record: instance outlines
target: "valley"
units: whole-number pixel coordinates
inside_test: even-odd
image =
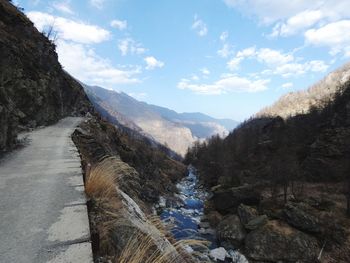
[[[348,49],[341,46],[337,29],[328,34],[338,40],[336,47],[325,52],[321,38],[327,27],[346,21],[347,2],[328,4],[324,1],[311,5],[281,1],[278,6],[278,16],[272,17],[274,2],[264,3],[267,15],[255,14],[262,3],[255,1],[249,13],[245,13],[242,1],[233,1],[153,3],[126,1],[19,1],[0,0],[0,235],[0,263],[244,263],[350,263],[350,63],[346,61]],[[301,32],[305,40],[303,47],[297,47],[293,39]],[[238,116],[243,122],[211,116]],[[248,30],[243,32],[232,24],[232,19]],[[296,23],[306,17],[315,19],[307,23]],[[173,105],[176,111],[156,104]],[[325,16],[321,15],[328,9],[334,11]],[[283,18],[287,12],[297,12]]]
[[[229,119],[216,119],[201,113],[184,113],[180,114],[166,108],[153,105],[138,101],[124,93],[120,93],[108,90],[95,86],[83,85],[89,97],[94,104],[98,104],[100,109],[100,113],[105,116],[111,115],[122,125],[142,133],[146,136],[162,144],[167,146],[173,151],[183,156],[187,150],[195,141],[199,140],[203,141],[213,135],[219,134],[221,136],[225,136],[239,123]]]

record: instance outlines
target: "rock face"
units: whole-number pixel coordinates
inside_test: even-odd
[[[265,226],[264,226],[248,234],[245,240],[245,255],[251,259],[256,261],[271,262],[306,262],[304,263],[312,262],[316,259],[318,248],[317,240],[295,229],[280,221],[269,221]]]
[[[224,214],[237,212],[237,209],[240,204],[255,205],[259,204],[261,198],[259,192],[255,191],[253,185],[249,185],[245,186],[235,187],[229,189],[225,189],[214,192],[213,200],[215,207],[219,212]]]
[[[235,215],[230,215],[222,220],[219,224],[217,228],[217,235],[221,243],[226,247],[231,247],[235,248],[239,247],[242,243],[246,235],[244,228],[241,223],[239,217]]]
[[[48,40],[44,35],[37,31],[30,20],[8,1],[0,0],[0,120],[0,151],[11,149],[14,145],[17,133],[23,129],[49,124],[55,122],[65,116],[70,115],[78,115],[91,110],[91,105],[79,83],[78,83],[64,71],[58,61],[55,49],[55,45]]]

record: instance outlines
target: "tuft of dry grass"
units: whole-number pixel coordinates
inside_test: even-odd
[[[208,251],[208,242],[204,241],[191,239],[187,240],[180,240],[170,245],[160,248],[156,246],[154,240],[151,235],[139,232],[133,234],[129,240],[118,259],[115,263],[191,263],[198,262],[191,254],[186,251],[185,246],[200,247],[204,251]],[[202,260],[201,262],[206,262]]]
[[[116,197],[117,193],[116,186],[117,186],[116,182],[115,165],[115,161],[116,157],[107,157],[96,166],[92,168],[89,174],[85,184],[85,191],[87,195],[91,198],[96,199],[111,199]]]

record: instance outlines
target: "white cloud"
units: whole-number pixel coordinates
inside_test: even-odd
[[[127,21],[125,20],[120,20],[114,19],[116,20],[112,20],[110,24],[113,27],[119,30],[125,30],[127,27]]]
[[[60,62],[69,73],[80,80],[88,84],[99,85],[112,88],[114,85],[138,83],[141,81],[137,77],[141,72],[138,67],[127,67],[125,68],[113,66],[109,61],[98,56],[93,49],[89,48],[82,44],[59,40],[57,43],[57,51]]]
[[[201,70],[200,68],[200,72],[204,75],[210,75],[210,73],[209,69],[206,68],[202,68]]]
[[[272,37],[281,36],[285,36],[283,37],[294,35],[314,25],[318,22],[323,18],[325,17],[325,15],[322,11],[318,10],[308,10],[301,12],[290,18],[284,23],[277,23],[273,29],[273,31],[271,35]]]
[[[323,61],[317,60],[307,62],[303,63],[295,63],[297,62],[282,64],[278,66],[274,69],[273,73],[277,75],[281,75],[283,77],[288,77],[300,75],[304,74],[307,72],[325,72],[328,68],[329,66],[324,63]]]
[[[124,56],[128,54],[135,55],[135,54],[137,55],[142,54],[146,52],[146,50],[142,45],[142,44],[137,42],[131,38],[126,38],[118,41],[118,48],[121,52],[122,56]]]
[[[225,31],[221,33],[220,38],[220,39],[223,44],[222,48],[217,51],[217,53],[220,57],[225,58],[229,57],[233,52],[232,50],[233,48],[230,44],[226,42],[226,41],[228,37],[228,33],[229,32]]]
[[[220,40],[224,42],[227,40],[228,36],[229,35],[227,31],[223,31],[225,32],[222,32],[220,36]]]
[[[110,38],[110,32],[98,26],[94,25],[87,24],[83,22],[77,21],[72,20],[61,17],[55,16],[45,13],[33,11],[34,12],[28,12],[27,15],[33,22],[40,32],[49,26],[53,26],[55,31],[57,31],[59,39],[71,40],[75,42],[89,44],[102,42]]]
[[[191,78],[191,79],[195,81],[199,81],[201,79],[197,76],[199,75],[193,74]]]
[[[289,54],[285,54],[278,50],[271,49],[269,48],[261,48],[257,53],[257,60],[271,66],[285,64],[294,60],[294,59],[293,55]]]
[[[196,31],[199,36],[203,36],[207,35],[208,30],[206,25],[201,19],[200,20],[196,14],[194,17],[194,23],[192,25],[192,29]]]
[[[238,69],[241,62],[242,62],[243,58],[244,57],[235,57],[233,58],[229,61],[227,62],[227,66],[229,70],[234,71]]]
[[[272,33],[266,36],[273,37],[286,37],[298,34],[304,34],[306,43],[318,46],[325,46],[330,48],[330,54],[333,55],[340,53],[347,57],[350,57],[349,25],[350,23],[350,0],[338,0],[334,1],[328,0],[312,0],[312,1],[298,0],[222,0],[230,7],[235,8],[245,14],[258,19],[259,22],[265,25],[273,25]]]
[[[92,6],[98,8],[98,9],[102,9],[104,5],[105,0],[91,0],[89,1]]]
[[[306,0],[292,0],[294,1],[286,0],[224,0],[225,3],[230,7],[236,8],[242,12],[249,15],[253,16],[258,17],[259,21],[264,24],[270,24],[275,22],[281,20],[287,19],[296,15],[306,10],[317,10],[321,9],[327,11],[335,10],[339,13],[344,13],[343,8],[350,6],[349,1],[347,0],[328,1],[320,0],[304,1]]]
[[[232,71],[237,70],[240,64],[243,60],[248,58],[257,60],[259,62],[269,67],[261,73],[267,75],[279,75],[283,77],[289,77],[301,75],[307,72],[325,72],[329,66],[323,61],[319,60],[315,60],[304,62],[300,62],[301,58],[296,59],[293,55],[288,53],[284,53],[281,51],[268,48],[263,48],[257,49],[255,47],[251,47],[243,49],[237,52],[235,57],[230,60],[227,64],[227,67]]]
[[[164,66],[164,62],[158,60],[154,57],[153,56],[149,56],[145,58],[144,59],[144,60],[146,63],[147,64],[146,69],[151,70],[157,68],[162,68]]]
[[[291,82],[286,83],[282,84],[282,88],[287,89],[289,89],[293,87],[293,83]]]
[[[256,48],[254,47],[249,47],[237,52],[236,56],[239,57],[250,57],[255,55],[256,53]]]
[[[224,43],[223,47],[219,50],[217,52],[219,56],[225,58],[229,57],[232,53],[232,48],[230,44],[226,43]]]
[[[325,72],[329,67],[330,66],[324,63],[326,62],[319,60],[312,60],[314,61],[310,61],[306,63],[305,63],[307,70],[309,70],[313,72]]]
[[[65,1],[58,2],[54,2],[52,5],[55,9],[64,13],[70,14],[74,14],[74,12],[71,8],[70,6],[70,2],[69,0],[65,0]]]
[[[188,89],[198,94],[211,95],[217,95],[229,93],[234,92],[257,92],[262,91],[267,89],[267,85],[269,82],[269,80],[264,80],[260,79],[258,80],[252,80],[245,78],[233,75],[226,75],[221,78],[213,83],[209,84],[197,84],[191,83],[191,81],[187,79],[183,79],[178,83],[177,87],[180,89]]]
[[[332,54],[336,54],[340,52],[344,52],[345,56],[349,56],[350,44],[350,37],[349,33],[350,29],[350,20],[342,20],[332,23],[330,23],[318,29],[310,29],[305,32],[305,38],[307,43],[318,46],[326,46],[330,48]]]

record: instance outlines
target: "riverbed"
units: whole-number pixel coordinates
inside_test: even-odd
[[[177,185],[178,192],[177,196],[180,202],[169,202],[164,198],[160,199],[159,207],[161,208],[160,216],[163,222],[172,224],[172,234],[176,240],[187,239],[194,239],[208,241],[210,242],[207,253],[207,258],[209,262],[224,262],[247,263],[248,262],[244,256],[237,251],[227,251],[220,247],[216,237],[215,230],[211,228],[208,221],[206,221],[204,213],[204,203],[211,195],[211,193],[205,190],[205,188],[200,185],[199,180],[194,167],[189,166],[188,171],[188,175],[180,181]],[[219,258],[224,259],[220,261]]]

